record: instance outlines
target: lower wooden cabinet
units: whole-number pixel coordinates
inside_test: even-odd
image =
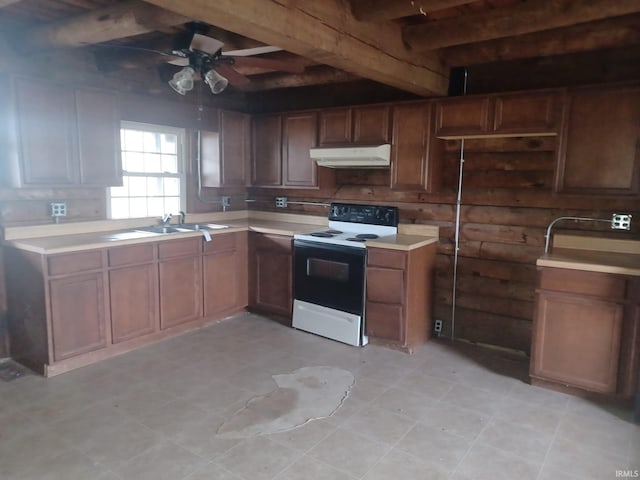
[[[392,344],[402,349],[410,351],[431,337],[431,305],[435,255],[435,243],[412,250],[405,251],[376,248],[368,248],[367,252],[365,328],[367,335],[373,339]]]
[[[283,318],[276,318],[286,325],[291,325],[292,305],[292,238],[284,236],[256,233],[251,233],[249,246],[250,264],[249,306],[258,311],[275,314]]]
[[[96,272],[49,280],[53,361],[59,361],[74,356],[100,349],[106,346],[105,302],[103,276],[103,272]]]
[[[539,285],[534,322],[530,372],[533,382],[540,380],[600,393],[630,396],[635,390],[638,367],[638,327],[637,302],[632,295],[634,282],[631,278],[613,274],[549,268],[541,268],[539,272]]]
[[[201,238],[189,238],[184,240],[175,240],[163,242],[159,245],[160,310],[160,328],[164,330],[201,317],[203,311],[202,298],[202,279]]]

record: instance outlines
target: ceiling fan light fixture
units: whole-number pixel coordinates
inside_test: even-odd
[[[227,78],[224,77],[217,72],[212,68],[205,73],[204,78],[205,81],[209,86],[213,94],[218,94],[225,90],[229,82]]]
[[[195,70],[191,66],[186,66],[178,72],[174,74],[172,78],[168,83],[174,91],[182,95],[184,95],[189,91],[193,89],[194,85]]]

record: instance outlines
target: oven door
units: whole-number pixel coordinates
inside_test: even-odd
[[[364,308],[365,268],[366,249],[301,240],[294,240],[294,299],[362,316]]]

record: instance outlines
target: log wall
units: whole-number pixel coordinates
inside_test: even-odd
[[[568,215],[607,218],[614,212],[629,212],[639,219],[640,205],[635,197],[559,195],[552,193],[556,148],[556,137],[465,140],[465,163],[462,200],[456,310],[456,338],[527,352],[530,350],[536,276],[535,260],[544,252],[544,235],[548,224],[556,217]],[[335,187],[303,192],[294,190],[271,192],[266,189],[252,189],[249,197],[258,200],[252,208],[275,211],[273,195],[287,195],[290,200],[343,201],[397,205],[402,223],[434,223],[440,226],[440,242],[438,246],[434,317],[444,320],[446,334],[450,334],[452,302],[455,224],[455,208],[460,148],[460,141],[446,141],[444,151],[443,189],[437,194],[392,191],[389,187],[389,170],[335,170]],[[636,221],[630,233],[609,232],[605,224],[570,224],[558,224],[558,231],[570,232],[598,230],[598,235],[640,239],[640,225]],[[291,205],[288,210],[327,215],[326,207]]]

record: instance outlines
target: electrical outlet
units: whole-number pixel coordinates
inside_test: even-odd
[[[441,320],[435,320],[434,325],[434,332],[439,335],[441,334],[443,325],[443,321]]]
[[[632,215],[628,214],[617,214],[615,212],[612,216],[611,228],[617,230],[630,230],[631,221]]]
[[[286,208],[288,203],[287,197],[276,197],[275,202],[275,206],[279,208]]]
[[[65,202],[53,202],[55,203],[50,203],[51,211],[51,216],[54,217],[66,217],[67,213],[67,206]]]
[[[221,198],[222,206],[225,207],[230,207],[231,205],[231,197],[229,196],[222,196]]]

